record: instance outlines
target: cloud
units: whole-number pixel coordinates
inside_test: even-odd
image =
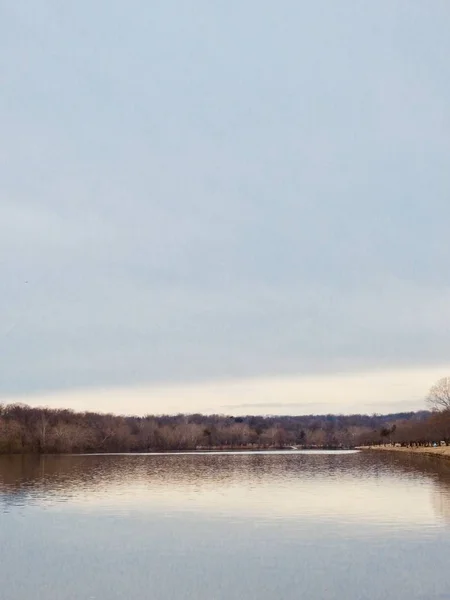
[[[5,93],[0,100],[0,175],[3,186],[0,252],[2,291],[0,298],[0,396],[11,397],[101,389],[144,388],[209,381],[290,379],[403,368],[432,368],[449,362],[450,287],[445,279],[450,251],[448,234],[450,175],[446,162],[450,149],[449,84],[442,75],[450,45],[448,38],[449,12],[441,3],[431,10],[400,0],[390,7],[374,3],[363,12],[346,0],[337,10],[331,1],[326,12],[314,4],[304,8],[290,0],[277,9],[246,0],[236,13],[202,1],[195,12],[168,3],[154,8],[139,0],[126,9],[101,2],[94,8],[82,0],[73,6],[36,8],[31,2],[3,9],[0,32],[4,68]]]

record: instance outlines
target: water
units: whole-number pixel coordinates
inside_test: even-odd
[[[38,457],[0,457],[0,598],[7,600],[109,600],[124,599],[225,600],[235,599],[380,600],[425,600],[450,598],[450,573],[447,566],[450,549],[450,461],[391,454],[290,452],[284,453],[189,455],[126,455]]]

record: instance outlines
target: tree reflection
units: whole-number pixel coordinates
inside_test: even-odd
[[[411,482],[427,483],[432,492],[431,504],[437,517],[450,522],[450,462],[432,457],[390,453],[339,455],[325,454],[313,455],[290,454],[280,455],[146,455],[8,456],[0,457],[0,502],[6,510],[14,506],[81,500],[88,502],[99,498],[103,501],[111,496],[150,503],[157,498],[190,498],[195,495],[209,498],[212,505],[221,494],[234,490],[263,495],[268,508],[272,502],[276,511],[280,507],[275,503],[290,502],[291,514],[298,514],[307,509],[313,493],[320,497],[323,509],[350,514],[352,510],[361,515],[372,493],[382,495],[373,498],[372,514],[383,520],[383,510],[391,513],[384,518],[393,518],[404,509],[397,504],[407,500]],[[386,505],[386,496],[392,493],[390,485],[396,494],[397,507]],[[396,481],[405,484],[400,490],[396,488]]]

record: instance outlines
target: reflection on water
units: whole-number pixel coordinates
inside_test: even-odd
[[[50,599],[143,597],[151,582],[154,598],[270,598],[275,594],[284,598],[331,598],[368,599],[392,597],[403,599],[447,597],[450,581],[445,568],[445,555],[450,549],[450,463],[432,458],[392,454],[340,453],[293,453],[263,454],[108,455],[86,456],[0,457],[0,535],[3,543],[0,557],[8,600]],[[28,577],[20,577],[25,564]]]
[[[432,523],[439,517],[450,519],[450,463],[435,459],[384,454],[380,456],[350,453],[323,453],[314,453],[135,455],[113,455],[26,457],[4,457],[0,459],[0,500],[5,508],[12,505],[67,503],[72,507],[96,510],[119,510],[123,508],[144,511],[157,511],[163,508],[181,511],[207,511],[240,517],[252,513],[270,517],[295,516],[338,517],[342,519],[377,520],[380,525],[395,522],[397,526]]]

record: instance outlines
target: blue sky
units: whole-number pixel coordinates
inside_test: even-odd
[[[37,402],[78,400],[98,409],[103,391],[126,393],[128,410],[147,410],[134,399],[134,389],[147,390],[152,411],[169,408],[163,388],[176,389],[177,408],[226,411],[230,403],[214,401],[227,390],[235,406],[257,405],[262,389],[270,389],[271,412],[303,412],[311,400],[343,412],[367,404],[363,388],[354,399],[350,379],[369,377],[380,386],[380,406],[418,406],[437,372],[445,374],[450,355],[449,217],[450,81],[448,74],[450,7],[447,1],[311,2],[242,0],[238,2],[116,2],[36,3],[27,0],[0,6],[0,177],[1,181],[0,258],[2,285],[0,297],[0,398]],[[205,405],[187,399],[196,385],[216,389]],[[348,391],[322,383],[348,375]],[[232,386],[244,381],[255,387],[234,397]],[[400,395],[397,388],[411,377],[417,383]],[[286,394],[286,383],[302,380],[302,386]]]

